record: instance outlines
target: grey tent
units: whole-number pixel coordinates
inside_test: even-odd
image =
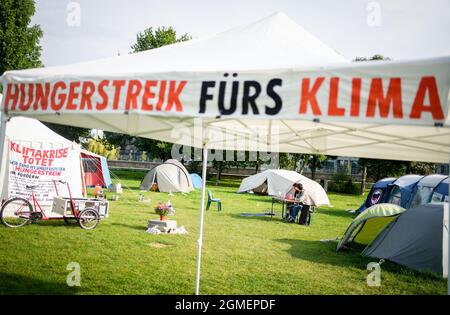
[[[152,184],[157,184],[158,190],[162,192],[189,192],[193,190],[192,180],[188,172],[184,166],[178,161],[173,159],[169,159],[162,164],[150,170],[147,174],[142,181],[140,185],[140,190],[148,190],[154,185]]]
[[[418,182],[413,191],[407,208],[411,208],[415,207],[419,205],[428,203],[432,201],[432,196],[436,187],[448,177],[447,175],[436,174],[432,174],[424,177]],[[447,188],[447,196],[448,194],[448,186]]]
[[[412,208],[404,212],[384,230],[378,234],[372,243],[363,251],[362,255],[373,257],[386,259],[413,269],[432,271],[447,278],[448,264],[448,203],[441,203],[431,204],[431,203]]]

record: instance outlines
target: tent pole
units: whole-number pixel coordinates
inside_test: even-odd
[[[198,243],[197,269],[196,278],[196,284],[195,295],[199,295],[200,285],[201,260],[202,249],[203,235],[204,213],[205,201],[206,181],[207,159],[208,155],[208,151],[206,147],[206,142],[203,145],[203,153],[202,176],[202,190],[200,210],[200,229]]]

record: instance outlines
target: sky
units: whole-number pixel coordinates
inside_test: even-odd
[[[376,1],[362,0],[279,0],[275,1],[263,0],[166,0],[162,1],[144,0],[80,0],[76,1],[54,0],[36,0],[36,12],[32,19],[32,24],[39,24],[44,32],[41,42],[42,50],[42,60],[45,66],[52,66],[85,61],[129,53],[138,33],[148,27],[171,26],[180,34],[189,33],[194,39],[225,31],[231,28],[253,22],[279,11],[283,12],[297,23],[348,59],[353,59],[357,56],[371,56],[375,54],[381,54],[395,60],[419,59],[437,56],[450,55],[450,0],[413,1],[409,0],[380,0]]]

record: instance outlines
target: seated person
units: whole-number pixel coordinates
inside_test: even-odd
[[[293,205],[288,208],[289,210],[289,217],[286,219],[290,222],[295,222],[295,220],[299,212],[302,208],[307,199],[307,195],[301,183],[294,183],[293,187],[294,191],[294,198],[295,202],[294,205]]]

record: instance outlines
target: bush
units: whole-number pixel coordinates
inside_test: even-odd
[[[341,174],[337,173],[339,174],[334,175],[332,180],[328,182],[328,191],[333,192],[351,194],[355,195],[359,195],[360,191],[360,186],[358,183],[354,183],[349,175],[345,174]]]

